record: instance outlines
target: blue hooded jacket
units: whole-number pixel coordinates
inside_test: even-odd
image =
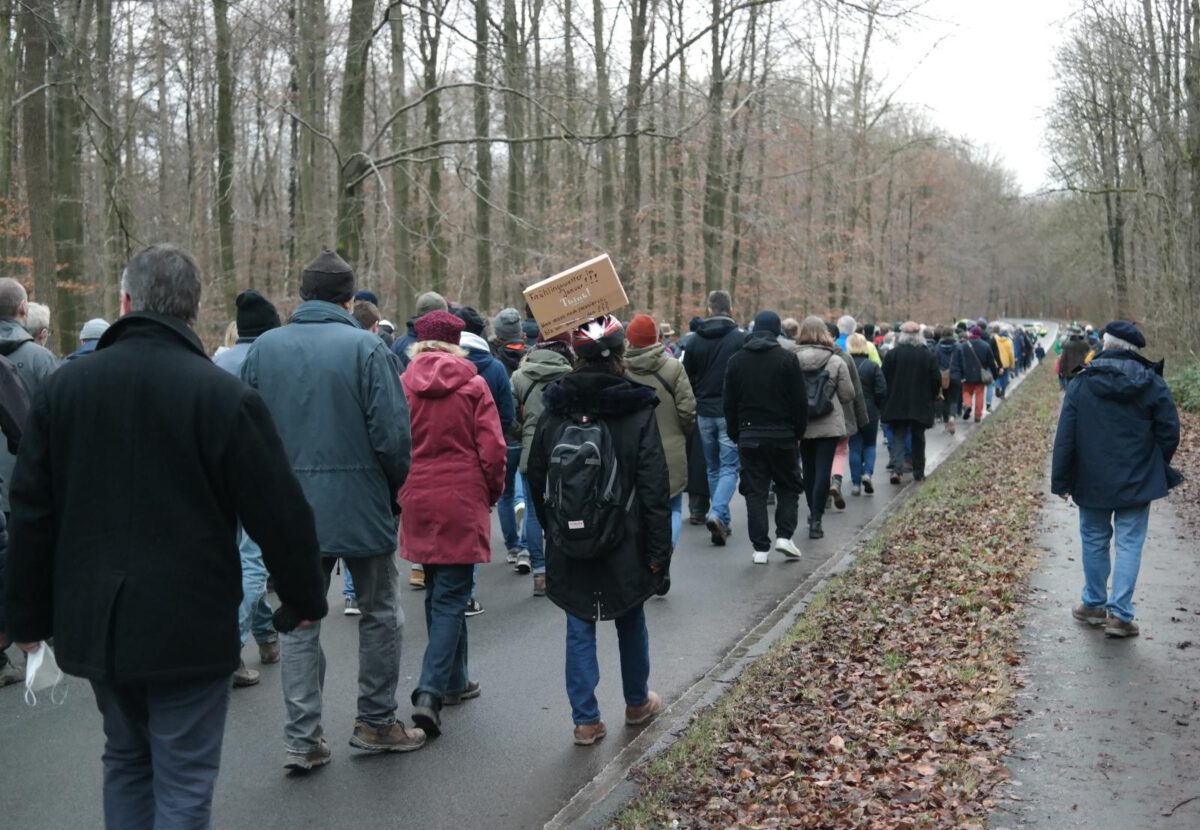
[[[496,404],[502,430],[512,443],[512,437],[508,434],[515,419],[515,405],[508,373],[503,364],[492,355],[487,342],[477,335],[465,333],[461,336],[460,345],[467,353],[467,357],[475,366],[479,375],[486,381]],[[514,445],[522,444],[518,437]]]
[[[1053,452],[1052,491],[1055,495],[1070,494],[1080,507],[1103,509],[1137,508],[1168,494],[1168,466],[1180,440],[1179,416],[1167,385],[1151,364],[1130,351],[1110,350],[1101,353],[1069,384],[1062,408]]]

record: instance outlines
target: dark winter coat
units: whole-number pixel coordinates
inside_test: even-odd
[[[1083,369],[1087,356],[1092,350],[1087,341],[1081,336],[1072,336],[1062,345],[1061,358],[1059,366],[1059,377],[1070,379]]]
[[[846,366],[854,389],[854,399],[842,403],[843,417],[848,436],[854,436],[868,421],[869,415],[866,403],[866,394],[854,359],[844,350],[838,348],[834,350]]]
[[[704,417],[723,417],[722,397],[726,367],[729,361],[742,347],[745,341],[745,334],[733,319],[725,316],[713,316],[702,323],[684,354],[683,363],[697,401],[697,415]]]
[[[926,346],[920,336],[913,336],[913,340],[908,340],[909,335],[901,335],[897,345],[884,357],[882,369],[889,390],[887,400],[881,411],[881,420],[886,423],[905,421],[914,421],[928,429],[933,426],[935,414],[935,402],[941,391],[941,377],[936,358]]]
[[[549,524],[544,496],[552,445],[561,428],[573,415],[586,414],[605,421],[612,436],[624,492],[636,487],[635,503],[626,516],[624,542],[606,557],[588,561],[573,560],[557,549],[546,535],[547,596],[566,612],[586,620],[614,620],[639,606],[658,590],[671,559],[671,529],[669,477],[654,410],[659,400],[652,389],[625,378],[584,368],[578,369],[547,388],[543,398],[547,408],[540,419],[529,460],[528,474],[534,506],[544,528]],[[659,574],[651,572],[651,565],[661,569]]]
[[[515,408],[509,374],[503,363],[492,355],[487,342],[477,335],[463,334],[459,345],[467,352],[467,359],[474,364],[480,377],[484,379],[493,397],[502,432],[507,434],[511,428],[515,419]],[[520,443],[518,439],[513,442],[515,446]]]
[[[795,354],[781,347],[776,337],[768,332],[764,335],[750,335],[742,349],[729,360],[724,389],[724,409],[727,431],[731,440],[744,447],[796,447],[804,435],[808,420],[806,387],[803,373]]]
[[[414,325],[417,318],[413,317],[408,320],[406,331],[403,335],[396,336],[390,346],[391,351],[397,358],[402,370],[406,368],[411,359],[409,352],[411,348],[418,340]]]
[[[139,312],[122,318],[105,333],[96,354],[56,372],[38,393],[22,440],[13,487],[8,564],[8,634],[17,641],[32,642],[54,637],[57,660],[66,672],[107,682],[228,677],[240,664],[238,613],[243,588],[237,534],[238,520],[259,544],[284,608],[301,619],[320,619],[328,611],[313,514],[296,479],[267,407],[257,393],[210,361],[196,335],[180,319]]]
[[[1168,466],[1180,441],[1179,417],[1168,386],[1149,362],[1125,350],[1102,351],[1069,385],[1063,403],[1053,451],[1051,491],[1057,495],[1070,494],[1078,505],[1085,508],[1116,509],[1137,507],[1168,495]]]
[[[877,423],[880,419],[880,411],[887,399],[887,382],[880,367],[873,362],[868,355],[853,355],[864,394],[868,417],[867,422],[858,425],[860,431],[869,423]]]
[[[271,412],[307,498],[314,511],[323,554],[333,557],[363,557],[395,552],[398,509],[395,498],[407,474],[410,458],[409,416],[405,397],[386,345],[375,335],[363,330],[344,308],[324,301],[309,301],[300,305],[287,325],[264,333],[253,344],[240,372],[243,380],[261,393]]]
[[[970,339],[959,344],[954,353],[951,364],[951,381],[967,384],[982,384],[982,370],[991,371],[994,378],[999,370],[990,345],[979,339]]]
[[[399,497],[401,508],[401,553],[407,561],[424,564],[476,564],[490,561],[491,507],[498,501],[505,485],[506,447],[490,389],[469,360],[443,352],[424,352],[414,356],[402,378],[411,413],[412,443],[412,465]]]

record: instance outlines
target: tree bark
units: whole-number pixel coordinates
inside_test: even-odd
[[[235,317],[238,288],[234,252],[233,198],[235,136],[233,117],[234,77],[231,36],[228,19],[229,0],[213,0],[216,41],[215,57],[217,80],[217,190],[215,204],[218,235],[219,259],[219,272],[216,276],[221,289],[227,316]]]

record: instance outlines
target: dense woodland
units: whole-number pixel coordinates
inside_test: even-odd
[[[1199,124],[1190,118],[1193,88],[1200,84],[1185,55],[1197,23],[1194,1],[1087,3],[1063,34],[1061,99],[1053,131],[1061,193],[1024,194],[993,156],[942,132],[902,102],[903,85],[877,72],[871,57],[881,42],[924,24],[917,0],[85,0],[0,0],[0,194],[6,208],[0,246],[6,272],[27,281],[36,298],[53,306],[59,348],[68,351],[84,318],[115,315],[121,263],[145,243],[173,241],[195,252],[208,281],[200,330],[211,340],[229,320],[236,291],[254,286],[290,309],[300,269],[323,246],[338,248],[382,301],[384,315],[404,321],[416,294],[431,288],[487,310],[518,303],[521,287],[599,252],[610,252],[637,308],[680,323],[699,310],[707,289],[729,288],[742,315],[764,305],[790,313],[853,313],[865,319],[948,319],[969,314],[1106,315],[1118,307],[1138,314],[1191,284],[1193,251],[1200,250],[1190,211],[1200,201]],[[1195,319],[1191,295],[1170,312]]]

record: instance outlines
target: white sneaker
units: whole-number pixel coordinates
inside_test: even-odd
[[[523,501],[515,503],[514,507],[514,511],[517,527],[520,528],[525,516],[526,510],[526,503]]]
[[[794,560],[799,559],[802,554],[801,550],[795,545],[791,539],[781,537],[776,540],[775,549],[783,554],[788,558]]]
[[[763,565],[768,564],[769,551],[754,551],[752,558],[754,563]]]

